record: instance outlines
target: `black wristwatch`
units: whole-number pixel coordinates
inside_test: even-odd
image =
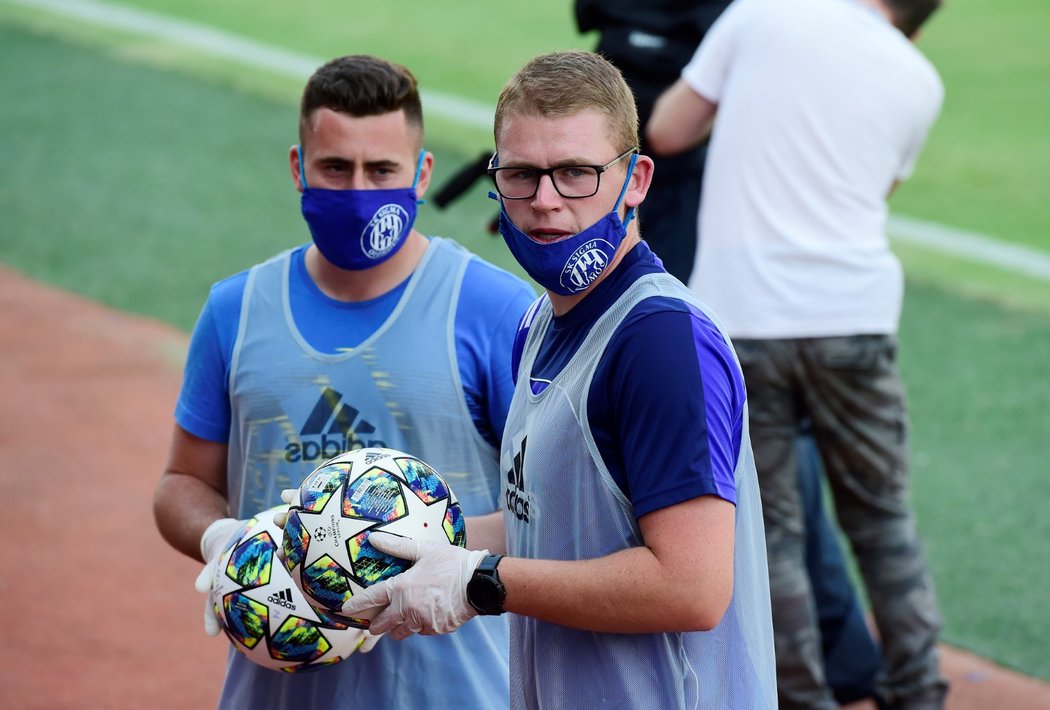
[[[504,613],[503,607],[506,596],[506,591],[497,571],[497,567],[502,558],[500,554],[487,554],[476,569],[467,585],[466,593],[469,604],[476,610],[479,615],[498,615]]]

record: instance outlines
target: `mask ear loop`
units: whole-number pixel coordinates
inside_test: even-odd
[[[421,148],[420,151],[414,178],[411,188],[415,192],[421,172],[422,164],[425,155],[425,148]],[[422,205],[426,203],[424,199],[417,198],[416,201],[417,205]]]
[[[303,150],[301,144],[296,146],[300,172],[300,178],[304,190],[309,188],[306,177],[303,159]]]
[[[620,206],[624,197],[638,156],[638,152],[632,154],[629,163],[626,177],[614,207],[614,212],[618,212]],[[624,227],[625,229],[635,215],[636,207],[630,207],[627,212],[624,219]]]
[[[499,203],[502,211],[503,208],[503,203],[500,195],[498,195],[495,191],[491,190],[487,192],[489,198]],[[498,153],[494,152],[490,159],[488,167],[491,168],[499,167],[499,162]]]

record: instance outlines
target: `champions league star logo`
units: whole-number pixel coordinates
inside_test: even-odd
[[[594,239],[583,244],[571,255],[564,266],[560,280],[561,285],[574,293],[584,290],[596,280],[608,265],[615,248],[607,241],[600,239]]]
[[[362,233],[362,250],[370,259],[378,259],[383,257],[396,246],[409,219],[407,211],[399,205],[390,203],[383,206],[378,209]]]

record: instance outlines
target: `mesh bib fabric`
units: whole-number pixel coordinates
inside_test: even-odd
[[[496,450],[479,435],[465,404],[456,358],[454,324],[459,292],[470,254],[453,242],[434,237],[393,312],[360,347],[335,355],[318,352],[305,341],[292,318],[288,292],[289,252],[253,268],[246,286],[230,375],[233,418],[229,454],[229,494],[234,514],[242,518],[278,503],[281,489],[297,486],[317,464],[347,448],[386,446],[415,454],[436,468],[451,485],[468,516],[495,511],[499,486]],[[381,640],[369,654],[356,654],[337,665],[314,672],[288,675],[259,667],[232,650],[219,708],[393,707],[424,710],[435,707],[504,707],[507,701],[508,622],[501,616],[473,621],[455,634],[439,637],[416,637],[403,641]]]
[[[511,708],[572,708],[587,707],[740,709],[776,707],[776,685],[763,524],[753,456],[745,426],[740,456],[734,472],[738,498],[735,521],[734,590],[729,608],[719,625],[709,632],[646,634],[614,634],[583,631],[511,614]],[[612,479],[597,450],[587,418],[586,399],[596,367],[616,328],[639,301],[652,296],[674,297],[707,315],[690,291],[668,275],[649,275],[636,281],[599,319],[574,357],[539,396],[530,393],[529,374],[553,314],[545,300],[530,329],[522,359],[501,453],[508,551],[513,556],[565,560],[595,558],[644,543],[630,503]]]

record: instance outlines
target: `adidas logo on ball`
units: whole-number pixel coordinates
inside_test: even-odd
[[[274,595],[268,596],[268,602],[287,608],[291,610],[295,610],[296,606],[292,600],[291,589],[289,588],[278,592]]]
[[[287,673],[329,666],[351,656],[360,646],[360,635],[357,629],[329,624],[327,615],[319,614],[300,593],[277,554],[284,532],[274,521],[274,514],[289,510],[283,505],[261,511],[243,526],[237,539],[227,546],[216,566],[209,602],[233,648],[250,661],[262,667]]]

